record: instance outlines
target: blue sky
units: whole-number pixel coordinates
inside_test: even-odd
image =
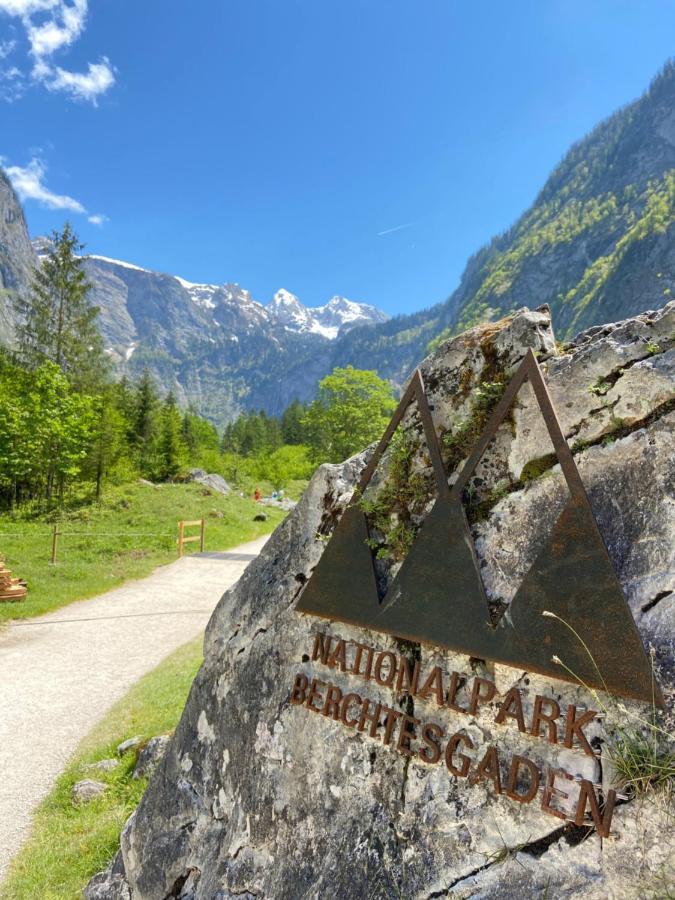
[[[32,235],[61,226],[67,216],[91,251],[199,281],[240,283],[264,303],[282,286],[314,306],[337,294],[375,304],[391,314],[416,310],[446,298],[456,286],[468,256],[523,212],[570,144],[618,107],[638,96],[674,50],[675,4],[666,0],[490,0],[161,0],[0,0],[0,157],[22,191]]]

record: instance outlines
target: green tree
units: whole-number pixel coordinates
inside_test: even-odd
[[[190,457],[190,461],[198,461],[200,454],[206,451],[217,451],[219,447],[219,439],[217,430],[212,423],[191,411],[184,413],[182,424],[182,436]]]
[[[289,405],[283,413],[280,421],[283,443],[289,445],[304,444],[305,432],[303,421],[306,411],[302,403],[296,399]]]
[[[395,407],[395,402],[391,386],[371,370],[359,370],[349,366],[345,368],[337,368],[320,382],[318,397],[308,407],[303,423],[312,457],[316,462],[338,462],[352,455],[380,437]]]
[[[68,483],[79,478],[90,446],[94,422],[91,398],[76,392],[55,363],[46,362],[32,372],[0,359],[0,491],[10,507],[19,501],[43,496],[51,502],[56,493],[61,500]]]
[[[158,449],[158,436],[160,421],[160,408],[159,397],[152,378],[147,368],[143,372],[136,389],[136,395],[133,414],[132,440],[137,454],[140,471],[146,477],[153,477],[156,469]]]
[[[177,406],[174,395],[170,393],[164,402],[161,414],[161,429],[159,441],[159,463],[157,474],[162,480],[171,480],[175,478],[186,464],[188,456],[187,448],[183,438],[182,429],[182,418]]]
[[[20,323],[18,330],[18,357],[28,368],[35,369],[47,360],[56,364],[77,389],[92,391],[107,377],[109,370],[97,324],[99,309],[89,304],[88,297],[91,287],[86,278],[81,253],[83,246],[67,222],[63,230],[53,232],[51,247],[36,270],[31,291],[27,298],[17,300]]]
[[[119,385],[109,385],[93,401],[93,430],[91,443],[83,473],[95,483],[96,498],[100,498],[104,479],[113,467],[118,466],[123,459],[129,468],[130,464],[128,438],[129,422],[125,414],[125,392],[119,393]]]

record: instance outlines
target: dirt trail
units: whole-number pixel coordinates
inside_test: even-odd
[[[175,649],[203,631],[211,613],[224,591],[238,579],[249,562],[260,552],[267,536],[224,552],[189,556],[158,569],[151,575],[85,601],[76,602],[54,612],[10,625],[0,636],[0,881],[11,859],[28,835],[34,810],[52,786],[79,743],[106,711],[141,677]]]

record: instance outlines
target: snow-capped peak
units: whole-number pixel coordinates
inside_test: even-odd
[[[284,289],[280,289],[275,294],[267,309],[273,321],[291,331],[302,333],[315,333],[331,340],[337,337],[341,330],[347,330],[355,325],[385,321],[387,316],[372,306],[352,301],[340,296],[334,296],[323,306],[313,308],[304,306],[297,296]]]
[[[312,331],[313,319],[310,311],[300,301],[295,295],[282,288],[276,292],[267,308],[268,313],[274,322],[285,327],[289,330],[300,332]]]
[[[274,295],[270,305],[272,307],[302,306],[302,305],[297,296],[283,288],[280,288]]]
[[[200,308],[216,326],[231,322],[233,316],[244,322],[247,331],[260,326],[270,325],[299,334],[311,334],[332,340],[356,325],[372,324],[385,321],[389,317],[374,307],[335,294],[324,306],[306,307],[295,294],[283,288],[277,291],[268,305],[264,306],[255,300],[248,291],[242,288],[236,283],[217,284],[192,282],[177,275],[165,275],[128,262],[96,254],[91,254],[83,258],[123,269],[146,273],[164,280],[171,279],[187,294],[191,302]],[[39,237],[32,240],[38,258],[44,257],[51,247],[50,238]],[[130,358],[136,347],[135,342],[126,348],[126,359]],[[118,271],[119,276],[124,280],[125,276]]]
[[[149,272],[152,271],[131,263],[115,259],[100,255],[93,254],[89,254],[87,258],[115,265],[128,269],[143,272]]]

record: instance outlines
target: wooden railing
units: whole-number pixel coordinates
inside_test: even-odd
[[[178,558],[182,557],[184,553],[184,544],[199,541],[200,545],[200,552],[204,552],[205,518],[198,520],[182,520],[178,522]],[[200,526],[200,533],[197,535],[185,536],[185,528],[195,527]]]

